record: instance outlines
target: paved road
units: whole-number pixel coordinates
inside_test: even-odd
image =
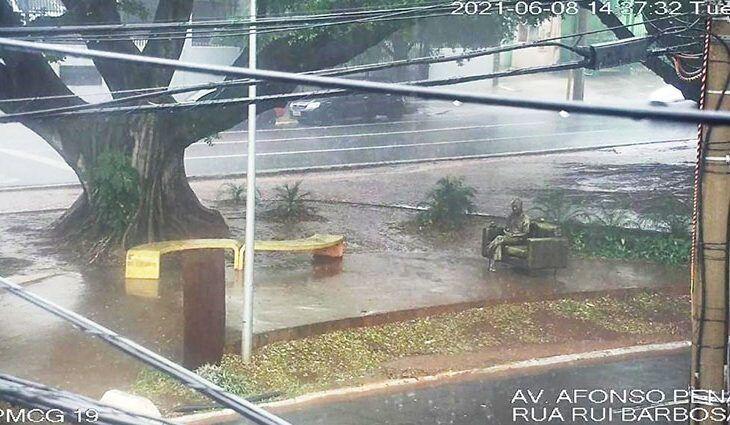
[[[442,102],[422,102],[418,111],[394,122],[347,123],[324,127],[300,127],[263,130],[258,133],[257,158],[259,170],[281,170],[324,167],[353,164],[374,164],[392,161],[408,161],[585,147],[590,147],[687,138],[693,137],[694,126],[576,115],[564,117],[552,112],[465,105],[457,106]],[[23,127],[14,124],[0,126],[0,187],[76,183],[76,176],[49,146]],[[246,162],[246,133],[233,131],[221,133],[211,146],[203,142],[196,143],[186,151],[186,167],[190,176],[219,175],[244,171]]]
[[[601,401],[598,397],[610,390],[644,390],[650,399],[660,395],[655,390],[650,397],[647,391],[657,389],[670,396],[675,389],[686,388],[688,383],[689,353],[617,362],[607,364],[560,369],[541,374],[497,379],[493,378],[447,385],[390,395],[361,398],[350,401],[310,407],[282,415],[294,425],[328,424],[333,425],[426,425],[437,424],[472,425],[527,423],[626,423],[617,418],[613,420],[573,421],[568,415],[573,407],[593,408],[595,416],[607,412],[607,407],[620,408],[620,403],[563,402],[554,404],[563,389],[572,395],[572,390],[605,390],[593,392],[594,400]],[[537,403],[527,403],[517,400],[512,402],[519,389],[526,398],[528,388],[535,396],[540,390],[544,390]],[[563,421],[555,417],[551,421],[541,420],[545,406],[549,413],[557,406],[564,416]],[[525,421],[522,415],[524,410],[512,410],[522,408],[529,409],[534,407],[535,418],[531,417],[533,411],[529,410],[528,417],[535,420]],[[631,423],[672,423],[665,420],[652,421],[639,421]],[[516,411],[518,420],[512,420]]]

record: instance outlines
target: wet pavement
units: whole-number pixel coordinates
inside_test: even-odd
[[[367,316],[379,313],[464,302],[489,300],[493,302],[551,298],[563,295],[612,289],[677,287],[686,284],[686,270],[662,267],[650,264],[574,259],[567,270],[560,271],[555,278],[550,274],[534,277],[526,276],[506,268],[494,273],[488,272],[485,262],[476,255],[460,256],[450,252],[371,252],[355,248],[346,254],[341,263],[313,264],[310,256],[302,254],[259,255],[256,279],[254,329],[256,333],[338,319]],[[127,388],[141,369],[140,365],[21,300],[4,293],[0,297],[0,364],[5,373],[15,374],[97,397],[109,388]],[[125,294],[123,277],[119,270],[78,273],[54,256],[42,255],[49,269],[30,268],[14,278],[20,281],[55,270],[51,277],[27,284],[29,289],[38,294],[84,315],[158,352],[180,361],[182,349],[182,292],[173,265],[166,263],[163,273],[159,299],[140,298]],[[236,341],[240,334],[241,290],[229,274],[226,292],[228,341]]]
[[[607,410],[636,406],[632,404],[600,402],[603,393],[613,390],[619,395],[625,390],[634,390],[646,394],[653,390],[649,397],[653,399],[662,394],[672,398],[673,391],[686,389],[689,379],[689,355],[684,353],[650,358],[626,360],[590,366],[568,366],[543,373],[530,373],[525,376],[491,377],[465,382],[445,384],[390,394],[363,397],[317,405],[305,406],[280,414],[294,425],[414,425],[418,424],[469,425],[528,423],[595,423],[614,424],[625,423],[654,424],[687,423],[683,421],[670,422],[661,417],[640,421],[622,421],[619,416],[609,419]],[[560,403],[555,403],[563,390],[572,395],[575,390],[594,391],[593,402],[586,397],[577,401],[564,398]],[[514,396],[520,391],[527,398],[527,390],[539,400],[524,402]],[[580,407],[589,412],[585,422],[580,415],[573,421],[572,412]],[[547,420],[556,406],[562,416]]]
[[[682,269],[667,269],[647,264],[581,260],[570,261],[571,269],[537,279],[505,271],[490,275],[478,253],[478,223],[446,241],[412,235],[402,224],[413,217],[411,212],[395,209],[348,205],[320,206],[319,213],[324,219],[295,224],[259,223],[257,238],[300,237],[319,232],[346,234],[349,246],[341,267],[314,265],[308,255],[281,254],[257,256],[256,329],[262,331],[325,320],[365,316],[396,309],[488,299],[516,299],[612,288],[685,285],[688,273]],[[338,201],[416,204],[437,179],[447,174],[461,175],[478,188],[476,203],[480,212],[502,216],[510,198],[520,193],[530,206],[530,197],[544,188],[563,187],[594,194],[615,193],[650,193],[667,190],[687,193],[689,187],[680,176],[691,175],[694,150],[692,141],[565,154],[522,157],[518,168],[513,157],[308,174],[304,186],[317,198]],[[174,279],[162,285],[162,299],[141,299],[126,295],[121,270],[79,273],[79,266],[65,259],[62,249],[45,237],[45,229],[59,213],[0,214],[0,274],[14,274],[18,280],[53,275],[28,286],[35,292],[83,314],[159,352],[179,360],[182,352],[182,293]],[[0,367],[4,371],[98,397],[109,388],[126,388],[133,380],[141,366],[31,306],[2,293],[0,299]],[[20,204],[35,209],[71,203],[75,196],[75,190],[33,191],[21,199],[15,191],[0,194],[0,208],[10,212]],[[232,339],[237,337],[240,312],[240,289],[229,274],[227,326]],[[200,181],[193,184],[197,193],[210,205],[217,199],[221,181]],[[299,178],[295,176],[270,176],[259,180],[265,198],[273,186]],[[243,220],[234,205],[224,211],[236,235],[240,237]],[[577,163],[587,167],[579,177],[570,173]],[[678,167],[672,179],[666,179],[666,166]],[[589,172],[600,168],[601,174]]]

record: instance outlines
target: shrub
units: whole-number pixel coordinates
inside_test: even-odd
[[[247,196],[247,189],[245,183],[240,184],[232,183],[226,183],[221,185],[218,196],[219,200],[236,204],[246,204]],[[257,187],[254,199],[256,205],[259,205],[261,200],[261,192]]]
[[[268,212],[275,218],[286,221],[294,221],[303,220],[314,215],[314,209],[306,204],[310,197],[310,193],[301,189],[302,179],[290,186],[288,183],[274,187],[275,197],[272,202],[273,206]]]
[[[562,224],[577,220],[587,214],[582,209],[582,203],[571,200],[564,189],[550,189],[542,192],[533,199],[533,207],[530,212],[535,211],[537,214],[535,218],[541,218],[551,223]]]
[[[140,195],[139,188],[139,176],[136,170],[131,164],[131,160],[121,152],[113,151],[108,151],[100,154],[94,164],[87,171],[85,176],[91,188],[89,195],[90,201],[94,207],[96,224],[106,231],[110,232],[115,237],[121,237],[125,231],[137,210]]]
[[[647,207],[642,212],[647,223],[659,229],[668,231],[676,237],[686,237],[689,235],[692,215],[692,207],[691,203],[680,198],[673,194],[663,194],[647,202]]]
[[[417,219],[419,224],[430,227],[439,227],[447,229],[453,229],[460,228],[464,223],[469,213],[475,210],[474,200],[476,189],[464,183],[463,177],[458,177],[449,176],[439,179],[434,188],[428,192],[426,200],[418,205],[426,208],[419,213]]]
[[[610,201],[606,201],[600,202],[596,208],[591,212],[584,213],[588,222],[602,226],[618,228],[638,228],[640,224],[632,215],[631,199],[627,196],[622,196]]]
[[[683,238],[667,233],[598,225],[574,223],[566,227],[567,233],[570,238],[573,251],[585,255],[594,257],[652,261],[659,263],[673,265],[683,265],[689,262],[691,242],[688,236]]]

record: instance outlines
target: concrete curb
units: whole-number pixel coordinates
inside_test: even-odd
[[[312,323],[260,332],[253,335],[253,345],[257,348],[276,342],[296,340],[321,335],[332,331],[376,326],[436,315],[461,312],[469,309],[522,302],[531,302],[564,299],[582,300],[590,298],[620,294],[631,294],[651,290],[669,294],[682,294],[686,292],[686,285],[668,285],[664,287],[621,288],[606,290],[596,290],[573,293],[558,293],[549,295],[537,293],[532,296],[510,297],[498,299],[485,299],[427,306],[376,313]],[[234,352],[240,345],[240,339],[226,343],[227,351]]]
[[[666,343],[653,344],[616,348],[573,354],[552,356],[508,363],[482,368],[446,372],[417,378],[408,378],[391,380],[351,387],[328,390],[307,394],[289,399],[261,404],[260,406],[273,411],[284,411],[305,403],[321,402],[328,402],[347,397],[372,395],[371,394],[429,385],[436,385],[455,380],[474,378],[515,372],[535,372],[548,368],[573,366],[578,364],[595,363],[623,358],[644,356],[681,351],[691,346],[690,341],[678,341]],[[209,425],[227,423],[241,419],[239,415],[230,409],[196,414],[170,419],[174,423],[190,425]]]

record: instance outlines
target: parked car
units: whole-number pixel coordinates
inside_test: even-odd
[[[401,96],[386,94],[357,93],[348,95],[335,97],[304,99],[292,102],[289,106],[292,117],[296,119],[303,124],[313,124],[324,125],[347,121],[363,121],[368,122],[373,121],[379,116],[385,116],[391,120],[401,118],[405,112],[405,99]]]
[[[691,100],[686,100],[680,90],[670,85],[666,85],[652,92],[649,96],[649,104],[652,106],[677,107],[695,109],[698,107],[697,103]]]

